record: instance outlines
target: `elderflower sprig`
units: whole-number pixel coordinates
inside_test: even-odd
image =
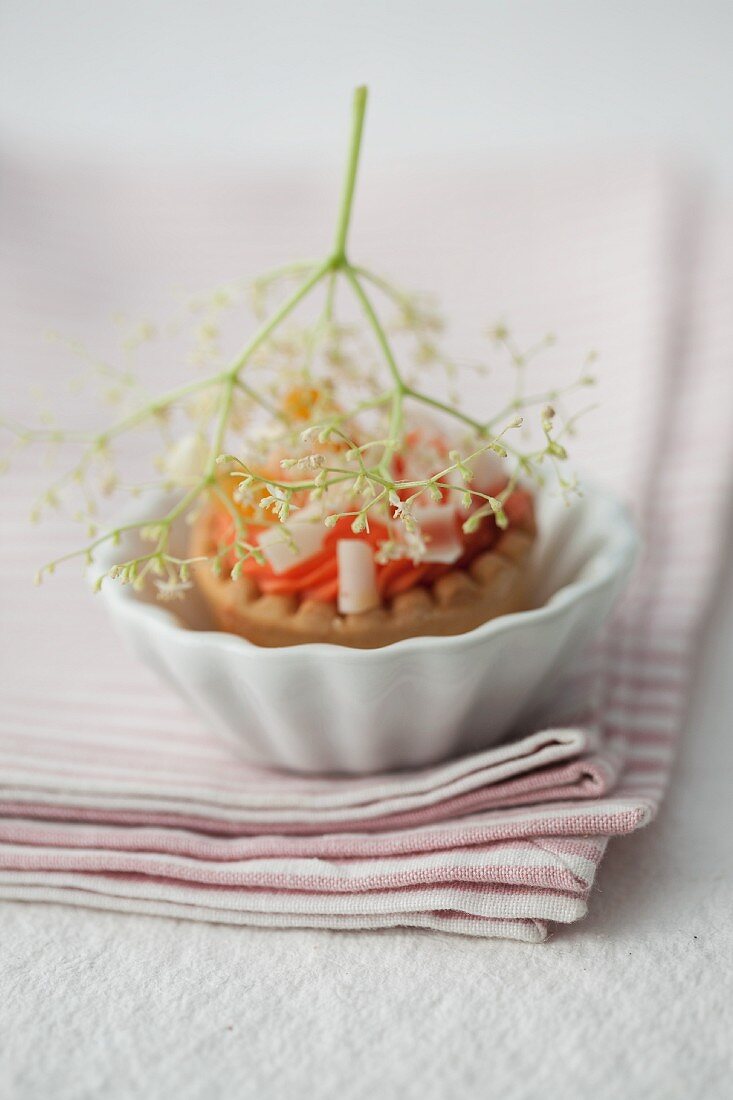
[[[592,382],[589,356],[571,385],[532,393],[527,385],[528,367],[536,356],[556,342],[551,334],[524,350],[503,322],[490,331],[491,340],[507,357],[515,378],[511,398],[485,420],[463,410],[454,391],[443,401],[424,386],[426,371],[437,365],[452,386],[459,366],[442,348],[443,321],[430,299],[406,293],[379,274],[351,261],[347,247],[367,96],[365,87],[354,94],[351,138],[333,246],[323,259],[290,263],[248,282],[226,284],[187,303],[195,318],[194,346],[188,362],[205,371],[154,398],[146,395],[133,373],[133,358],[161,332],[148,321],[124,333],[122,368],[98,361],[79,345],[70,346],[108,390],[107,397],[121,412],[100,432],[64,431],[45,413],[41,427],[30,429],[9,418],[0,422],[11,437],[10,458],[30,444],[80,446],[80,454],[68,470],[48,485],[33,507],[34,518],[59,505],[67,490],[76,486],[84,505],[77,515],[87,526],[85,543],[42,567],[38,579],[74,556],[92,563],[97,549],[133,533],[149,549],[114,566],[106,576],[139,587],[151,581],[161,598],[174,599],[188,591],[192,567],[207,559],[215,573],[227,568],[236,580],[248,558],[264,563],[256,532],[274,525],[295,549],[292,525],[301,513],[314,512],[329,529],[347,520],[353,533],[370,532],[377,521],[388,532],[376,548],[379,562],[425,551],[420,515],[423,506],[456,494],[466,516],[462,526],[468,535],[487,517],[506,527],[505,504],[522,479],[544,484],[548,468],[566,497],[578,488],[564,470],[567,443],[581,414],[562,415],[562,402]],[[230,517],[233,533],[208,559],[181,556],[172,550],[171,535],[180,519],[192,520],[211,496]],[[104,529],[99,520],[99,500],[127,486],[134,496],[155,486],[179,492],[175,503],[159,517]],[[126,471],[118,469],[117,446],[131,432],[152,428],[161,436],[165,451],[158,459],[159,480],[128,485]],[[447,455],[428,452],[419,477],[409,471],[410,429],[419,413],[438,415],[466,438]],[[225,317],[248,302],[258,323],[251,338],[229,360],[223,355]],[[508,463],[505,485],[494,496],[473,485],[473,463],[489,452]],[[313,322],[295,327],[295,313],[320,290],[323,299]],[[348,297],[363,320],[363,326],[337,319],[336,308]],[[396,342],[406,335],[413,344],[409,364],[401,363]],[[537,420],[539,443],[530,446],[523,437],[529,420]],[[187,429],[173,432],[179,416],[187,417]],[[382,318],[384,302],[396,316]]]

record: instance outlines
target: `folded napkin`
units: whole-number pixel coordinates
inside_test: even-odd
[[[11,475],[3,540],[2,601],[7,624],[2,645],[5,684],[0,722],[0,897],[72,904],[231,923],[338,928],[414,927],[533,941],[544,939],[550,922],[568,923],[582,917],[608,837],[630,832],[652,819],[665,789],[683,716],[692,652],[718,564],[730,483],[733,416],[728,361],[732,346],[730,224],[680,201],[681,189],[653,164],[550,170],[535,178],[491,173],[475,191],[465,179],[424,184],[426,209],[411,212],[416,219],[442,203],[455,240],[467,242],[468,225],[479,225],[481,242],[469,265],[473,297],[457,308],[477,312],[476,283],[530,320],[552,311],[579,350],[589,338],[610,352],[602,386],[603,424],[581,443],[584,466],[611,479],[632,503],[648,538],[631,588],[587,669],[575,670],[573,682],[589,688],[583,722],[553,726],[466,758],[416,772],[360,778],[300,777],[246,765],[190,717],[138,665],[120,655],[92,598],[58,578],[38,595],[23,583],[49,542],[70,539],[61,522],[31,541],[24,514],[39,477],[28,465]],[[122,181],[99,193],[83,177],[50,175],[17,164],[8,189],[2,259],[32,292],[30,305],[11,293],[1,304],[13,357],[29,354],[29,334],[53,316],[85,318],[99,307],[95,269],[117,271],[120,294],[128,290],[136,254],[129,242],[135,209]],[[223,267],[235,202],[207,204],[203,227],[199,191],[173,186],[177,201],[152,200],[153,216],[138,231],[157,243],[158,276],[202,234]],[[52,196],[74,219],[91,221],[81,243],[60,231],[44,236]],[[379,192],[364,219],[375,237],[397,231]],[[96,260],[94,226],[107,228],[106,252]],[[42,380],[53,364],[35,354],[34,377]],[[279,191],[269,201],[289,213],[293,198]],[[418,243],[413,243],[411,264],[431,268]],[[256,225],[256,197],[250,196],[249,225]],[[435,248],[453,256],[436,228]]]

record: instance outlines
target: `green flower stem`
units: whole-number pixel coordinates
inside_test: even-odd
[[[37,581],[43,572],[53,572],[56,566],[68,560],[81,556],[87,556],[100,546],[111,541],[116,542],[122,534],[132,531],[138,531],[144,527],[160,527],[168,530],[172,524],[197,498],[206,484],[206,480],[202,479],[196,483],[166,515],[159,520],[128,523],[109,530],[96,538],[80,549],[68,553],[59,557],[44,565],[37,576]],[[159,547],[150,555],[146,555],[145,558],[158,556],[164,550]]]
[[[388,403],[392,397],[392,390],[383,393],[374,398],[362,401],[347,412],[335,415],[321,421],[314,422],[311,427],[321,427],[325,430],[331,427],[335,427],[355,417],[364,412],[372,410]]]
[[[550,403],[568,395],[581,388],[585,387],[587,383],[583,379],[579,379],[560,389],[554,389],[529,395],[510,401],[496,414],[486,422],[486,429],[490,430],[495,424],[513,413],[517,413],[520,409],[525,409]]]
[[[429,484],[423,480],[403,480],[395,481],[381,474],[379,466],[367,467],[361,463],[361,473],[370,480],[388,489],[394,489],[398,491],[414,488],[427,489]],[[503,436],[497,436],[492,441],[433,475],[428,481],[441,487],[455,491],[456,485],[440,480],[460,468],[461,464],[469,463],[478,456],[491,448],[491,443],[498,441]],[[295,492],[315,489],[317,485],[315,481],[282,481],[260,477],[252,472],[246,465],[235,459],[248,476],[253,477],[264,485],[282,490]],[[325,466],[321,469],[326,473],[337,475],[325,482],[325,488],[354,479],[356,471],[335,467]],[[487,495],[465,485],[460,488],[460,492],[469,492],[484,499],[490,499]]]
[[[236,460],[246,475],[252,478],[263,486],[274,488],[287,492],[313,491],[319,487],[314,480],[292,481],[282,481],[267,477],[263,477],[252,471],[244,464]],[[326,481],[324,488],[350,480],[354,480],[356,473],[355,469],[349,471],[336,467],[324,467],[321,469],[328,473],[338,475]]]
[[[599,408],[599,403],[593,403],[586,406],[567,419],[561,429],[557,434],[555,438],[559,440],[566,436],[573,434],[577,422],[589,413]]]
[[[39,584],[43,572],[52,573],[59,564],[78,557],[91,554],[93,550],[107,542],[118,539],[121,535],[131,531],[138,531],[142,525],[139,521],[123,525],[106,532],[79,549],[67,553],[54,559],[43,566],[36,576],[36,580]]]
[[[215,481],[212,487],[214,493],[229,513],[234,523],[238,538],[244,542],[245,530],[245,524],[242,516],[238,509],[233,505],[229,497]]]
[[[400,389],[395,389],[393,396],[388,429],[388,442],[385,448],[378,468],[387,475],[391,462],[400,445],[404,423],[403,408],[403,401],[404,391]]]
[[[162,526],[169,528],[176,519],[185,512],[190,505],[197,499],[206,483],[206,479],[200,479],[192,488],[187,491],[181,499],[166,515],[162,520],[153,522],[150,526]]]
[[[225,378],[227,374],[236,380],[240,372],[252,355],[280,324],[303,300],[328,272],[333,271],[333,261],[329,258],[318,266],[298,288],[273,314],[259,329],[244,348],[232,361],[223,373]]]
[[[168,548],[171,526],[199,497],[208,480],[204,478],[187,491],[178,503],[160,520],[154,522],[151,526],[162,529],[161,530],[155,550],[134,560],[133,564],[145,563],[143,569],[135,578],[140,583],[151,568],[155,569],[157,563],[162,566],[163,559],[169,559]],[[117,532],[113,532],[112,538],[116,536]],[[138,530],[144,525],[138,524]]]
[[[223,385],[223,393],[219,409],[219,416],[212,440],[208,459],[205,471],[205,480],[211,483],[214,479],[218,454],[221,452],[231,409],[233,395],[237,380],[236,375],[230,374]]]
[[[406,388],[384,329],[373,307],[371,302],[354,270],[349,264],[344,267],[344,273],[351,286],[374,333],[397,389],[405,393]]]
[[[277,266],[265,272],[256,278],[255,285],[264,286],[277,281],[281,278],[305,273],[311,271],[317,267],[320,262],[316,260],[306,260],[302,261],[295,261]]]
[[[68,431],[51,428],[29,428],[19,422],[5,418],[0,418],[0,425],[15,436],[22,442],[36,441],[41,442],[91,442],[95,437],[92,433],[80,431]]]
[[[401,306],[407,301],[407,296],[390,282],[382,277],[367,269],[359,265],[351,265],[353,271],[359,278],[369,282],[395,303]]]
[[[251,356],[279,325],[300,303],[327,273],[332,270],[331,261],[326,261],[318,266],[300,286],[259,329],[245,347],[234,359],[223,373],[223,393],[218,412],[218,419],[211,446],[202,487],[212,482],[214,478],[217,458],[222,449],[232,403],[235,386],[240,382],[239,375]]]
[[[179,400],[213,386],[225,379],[225,373],[218,373],[206,378],[194,380],[172,390],[133,413],[119,421],[110,428],[96,436],[94,442],[98,445],[103,445],[109,440],[142,423],[158,412],[169,407]]]
[[[288,422],[287,417],[270,402],[251,387],[240,378],[235,379],[235,387],[256,403],[274,418]]]
[[[388,432],[388,441],[379,465],[379,470],[386,474],[393,457],[399,446],[404,424],[403,401],[407,388],[398,367],[385,331],[362,284],[352,267],[347,264],[344,270],[347,278],[375,335],[394,382],[394,387],[391,398],[392,402]]]
[[[424,404],[428,405],[449,415],[463,422],[470,427],[480,436],[485,436],[488,425],[478,421],[464,413],[460,410],[441,401],[429,395],[406,386],[405,391],[406,395]]]
[[[364,120],[367,102],[368,92],[365,86],[355,88],[352,109],[352,126],[349,151],[336,231],[332,264],[333,268],[346,265],[346,247],[362,140]]]
[[[338,275],[338,271],[333,271],[329,277],[323,314],[323,320],[326,324],[330,324],[333,320],[335,296]]]
[[[99,434],[75,433],[60,429],[21,429],[26,437],[49,442],[86,441],[90,446],[102,447],[110,440],[139,425],[156,413],[166,408],[185,397],[212,387],[226,378],[226,373],[222,372],[205,378],[195,380],[176,388],[157,398],[128,416],[123,418]],[[19,425],[12,427],[6,421],[2,424],[18,434]]]

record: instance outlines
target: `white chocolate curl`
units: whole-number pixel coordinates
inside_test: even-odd
[[[326,533],[322,523],[315,521],[294,520],[286,525],[293,541],[287,541],[284,532],[275,527],[268,529],[259,537],[259,546],[275,574],[283,573],[318,553],[322,548]]]
[[[341,539],[337,543],[338,583],[338,611],[342,614],[357,614],[380,606],[381,602],[376,583],[376,569],[373,550],[367,542],[356,539]]]
[[[452,564],[463,555],[464,547],[456,522],[456,511],[452,504],[440,504],[434,503],[425,505],[415,509],[415,515],[425,542],[425,550],[420,556],[420,562]]]

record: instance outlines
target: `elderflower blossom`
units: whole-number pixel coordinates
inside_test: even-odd
[[[168,577],[170,578],[156,578],[154,582],[158,594],[158,598],[164,601],[171,601],[183,599],[186,592],[193,587],[193,582],[189,580],[184,580]]]
[[[290,469],[309,470],[311,471],[318,470],[326,464],[326,457],[318,452],[295,459],[287,459],[281,460],[280,465],[283,469]]]

